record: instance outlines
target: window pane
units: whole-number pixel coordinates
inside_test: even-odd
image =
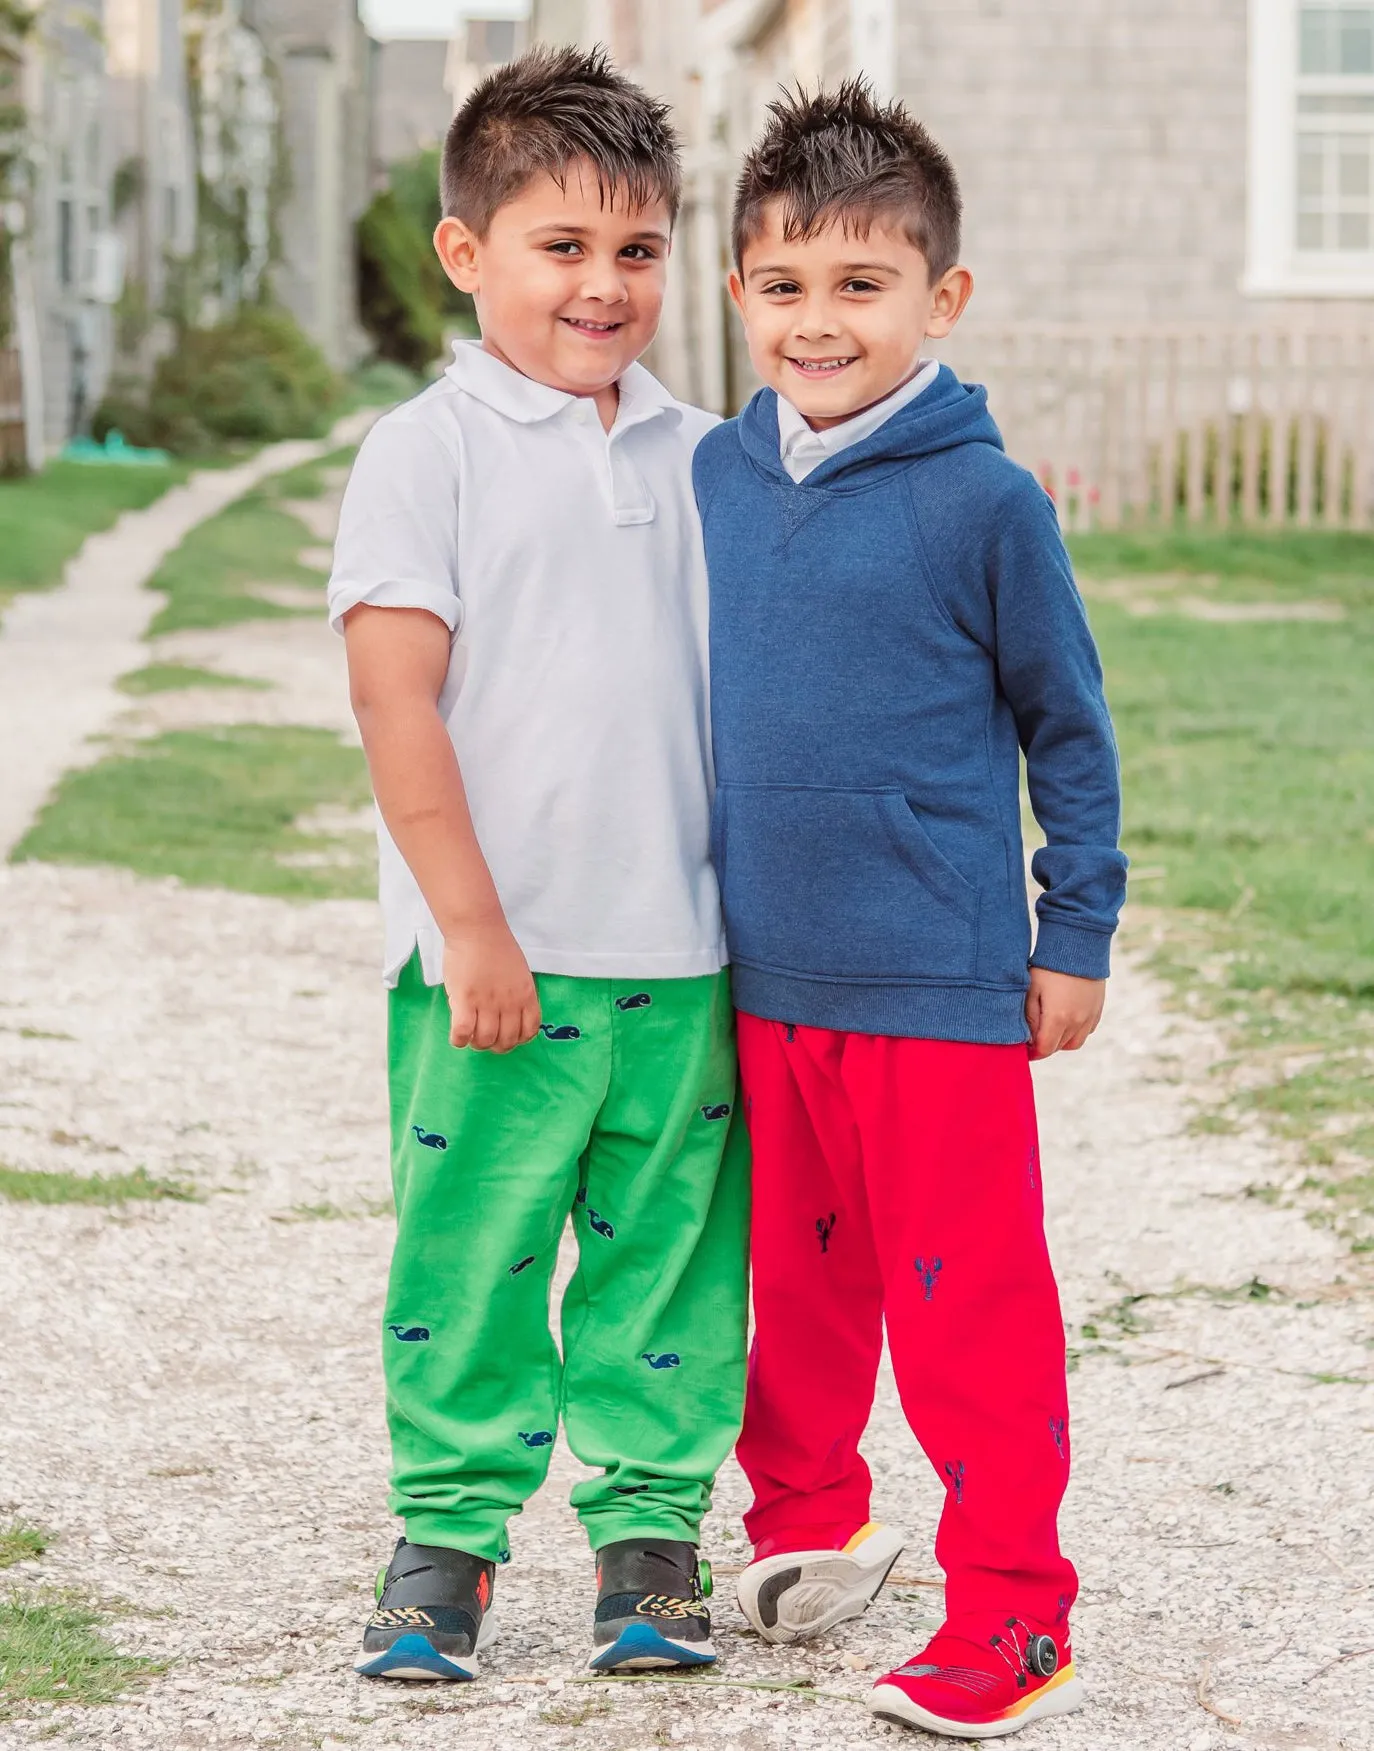
[[[1368,197],[1370,184],[1370,158],[1368,146],[1363,142],[1351,142],[1343,141],[1339,162],[1338,188],[1341,197]]]
[[[1339,215],[1338,247],[1343,250],[1366,251],[1370,248],[1370,215],[1365,212],[1346,212]]]
[[[1298,217],[1297,234],[1298,249],[1306,251],[1315,251],[1324,248],[1323,223],[1321,214],[1314,212],[1301,212]]]
[[[1343,8],[1340,23],[1340,56],[1339,71],[1347,76],[1374,73],[1374,8],[1366,7]]]
[[[1323,155],[1320,137],[1302,136],[1299,145],[1298,174],[1298,194],[1303,201],[1319,201],[1323,191]]]
[[[1304,5],[1301,14],[1301,40],[1300,65],[1302,73],[1319,75],[1335,70],[1330,64],[1332,57],[1330,53],[1332,8],[1324,5]]]

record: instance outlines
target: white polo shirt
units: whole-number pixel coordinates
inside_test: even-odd
[[[718,891],[708,852],[712,776],[709,736],[706,569],[691,479],[692,451],[715,417],[676,402],[646,369],[634,365],[621,381],[618,417],[608,436],[592,403],[528,379],[470,342],[461,342],[443,379],[375,424],[360,450],[345,496],[328,595],[333,627],[358,603],[426,609],[449,627],[453,649],[440,707],[458,757],[474,824],[512,929],[534,971],[590,977],[686,977],[714,973],[725,961]],[[418,945],[427,983],[441,982],[443,938],[385,825],[378,824],[386,977],[392,985]]]

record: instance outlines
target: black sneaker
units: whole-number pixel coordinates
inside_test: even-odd
[[[495,1563],[457,1550],[413,1544],[401,1538],[388,1568],[377,1577],[377,1605],[365,1629],[362,1654],[354,1669],[363,1675],[396,1679],[470,1681],[478,1675],[477,1652],[493,1640],[495,1627],[488,1614],[493,1588]]]
[[[691,1543],[649,1538],[614,1542],[597,1553],[598,1596],[594,1622],[594,1650],[589,1667],[600,1672],[644,1668],[706,1665],[716,1660],[706,1599],[710,1591],[709,1568],[698,1564],[697,1548]]]

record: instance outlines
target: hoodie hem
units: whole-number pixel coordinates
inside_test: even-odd
[[[863,1034],[943,1040],[974,1044],[1019,1045],[1029,1042],[1024,988],[982,989],[961,985],[862,984],[767,971],[735,963],[731,971],[735,1007],[761,1019]]]

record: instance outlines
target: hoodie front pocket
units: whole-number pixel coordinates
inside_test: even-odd
[[[901,790],[894,787],[864,790],[726,783],[717,790],[713,839],[732,959],[758,967],[857,981],[966,978],[973,974],[977,952],[978,892],[939,851],[917,820]]]

